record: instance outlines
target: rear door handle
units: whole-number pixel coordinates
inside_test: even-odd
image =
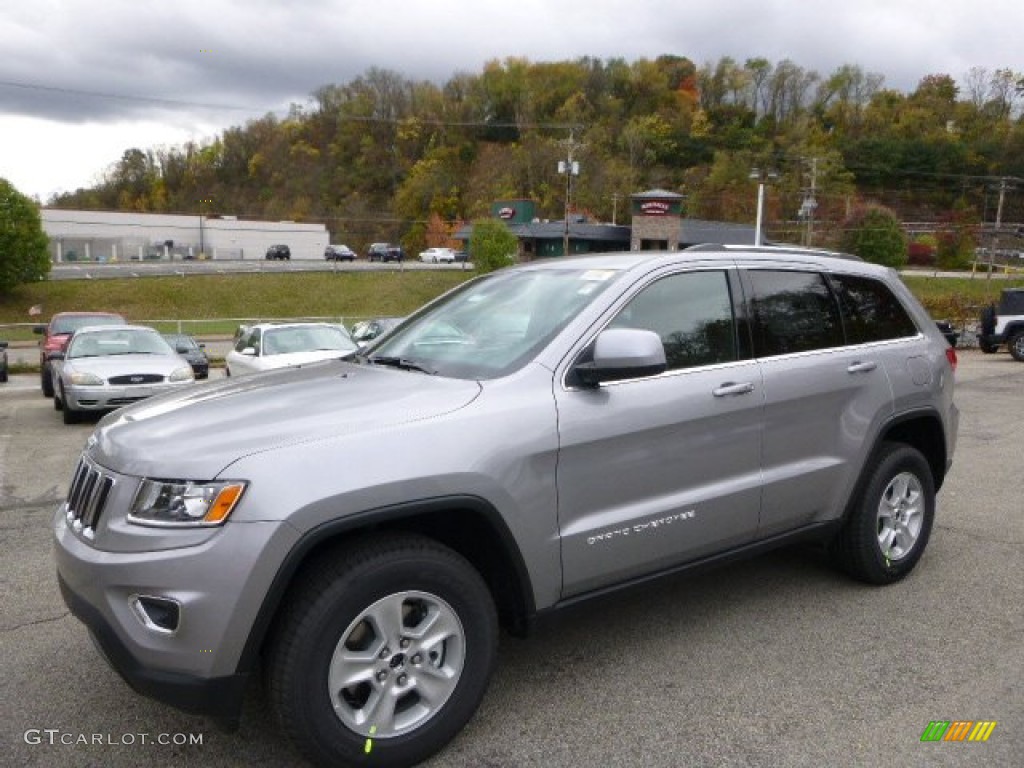
[[[714,397],[721,397],[748,394],[754,390],[754,384],[751,382],[738,383],[728,382],[713,390]]]
[[[875,370],[878,364],[870,360],[865,362],[856,362],[847,367],[848,373],[855,374],[853,373],[869,372]]]

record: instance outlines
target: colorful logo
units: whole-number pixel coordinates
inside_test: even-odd
[[[931,721],[925,729],[920,738],[921,742],[953,741],[960,742],[966,741],[977,742],[984,742],[988,740],[997,723],[996,721]]]

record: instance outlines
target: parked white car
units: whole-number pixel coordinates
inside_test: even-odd
[[[266,323],[248,326],[238,338],[233,349],[224,357],[227,376],[237,376],[343,357],[356,350],[357,346],[343,326],[327,323]]]
[[[431,263],[453,263],[456,259],[455,250],[445,247],[433,247],[420,252],[419,256],[420,262]]]

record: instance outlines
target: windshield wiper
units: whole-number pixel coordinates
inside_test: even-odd
[[[422,363],[406,358],[397,356],[388,356],[374,355],[365,358],[369,363],[393,367],[405,370],[412,370],[432,375],[436,375],[437,371],[428,367]]]

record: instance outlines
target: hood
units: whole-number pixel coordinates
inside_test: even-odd
[[[106,379],[117,376],[136,374],[158,374],[166,377],[176,370],[187,366],[187,361],[177,355],[131,354],[73,358],[65,361],[65,370],[88,372]]]
[[[336,360],[191,386],[178,392],[153,398],[110,414],[102,420],[89,440],[90,455],[99,463],[123,474],[168,478],[213,479],[228,465],[244,456],[296,444],[383,430],[405,423],[431,418],[465,407],[477,397],[481,386],[475,381],[459,380],[376,366],[360,365]]]

